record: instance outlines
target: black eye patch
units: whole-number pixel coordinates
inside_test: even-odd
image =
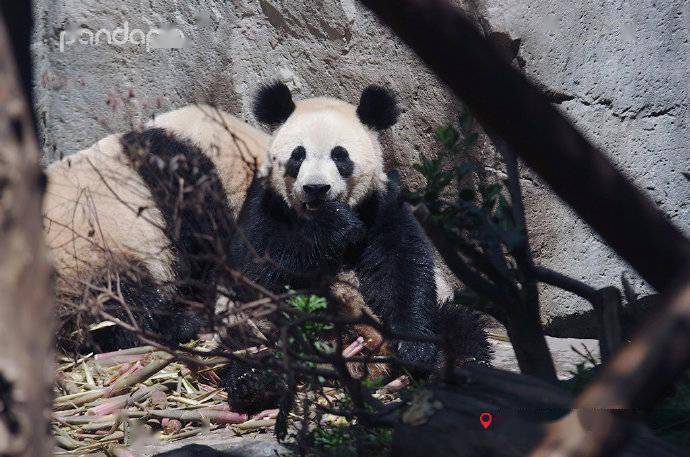
[[[302,146],[298,146],[292,151],[290,159],[286,162],[286,169],[285,174],[296,179],[298,174],[302,163],[306,156],[306,149]]]
[[[341,176],[345,178],[349,177],[353,174],[354,168],[354,163],[350,158],[348,152],[343,146],[337,146],[332,149],[331,153],[331,157],[335,164]]]

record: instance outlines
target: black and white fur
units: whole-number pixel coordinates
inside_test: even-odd
[[[365,303],[393,332],[411,337],[439,336],[441,328],[433,250],[423,231],[401,198],[399,186],[388,178],[383,169],[383,156],[378,136],[380,131],[390,127],[397,121],[398,111],[394,95],[382,87],[372,86],[365,89],[357,106],[332,98],[316,98],[294,102],[287,87],[280,83],[262,87],[255,102],[254,112],[258,120],[275,128],[268,152],[267,169],[254,179],[237,223],[254,249],[247,249],[246,239],[234,238],[232,245],[232,257],[236,266],[249,278],[277,292],[287,284],[295,288],[312,288],[320,278],[333,277],[345,270],[354,270]],[[437,347],[430,343],[399,340],[394,349],[403,361],[421,364],[431,364],[437,361]],[[259,259],[269,257],[273,262],[255,261],[257,254]],[[469,312],[466,319],[476,319]]]
[[[294,102],[287,87],[280,83],[262,87],[256,100],[254,112],[259,121],[275,128],[269,148],[267,165],[253,180],[238,219],[238,228],[245,236],[232,238],[231,255],[234,266],[250,279],[275,292],[282,291],[286,284],[294,288],[310,288],[345,271],[354,271],[365,305],[395,332],[411,337],[444,335],[454,338],[464,357],[473,357],[479,361],[487,361],[490,357],[483,321],[477,314],[449,306],[439,306],[433,249],[421,228],[401,198],[399,186],[385,174],[378,132],[396,123],[398,110],[393,95],[380,87],[366,88],[357,107],[339,100],[320,98]],[[395,344],[395,352],[403,361],[421,364],[437,364],[440,350],[433,344],[401,340]],[[184,447],[166,454],[170,457],[197,454],[222,456],[226,454],[207,447]],[[249,288],[244,299],[252,298]]]
[[[201,304],[201,310],[213,308],[217,285],[234,286],[241,298],[249,298],[253,290],[228,282],[229,270],[234,268],[262,286],[279,293],[286,287],[311,288],[344,272],[354,272],[365,305],[396,333],[412,336],[439,335],[447,321],[449,308],[439,308],[439,280],[430,243],[400,198],[398,186],[385,175],[378,133],[396,122],[398,112],[393,94],[375,85],[364,90],[357,106],[328,97],[294,101],[286,86],[274,83],[259,90],[254,111],[258,120],[276,129],[270,137],[228,114],[206,106],[190,106],[158,116],[142,131],[110,136],[48,168],[49,185],[45,200],[46,234],[58,275],[58,287],[79,285],[112,286],[115,277],[118,291],[133,310],[143,330],[160,333],[168,340],[181,342],[193,337],[202,326],[201,311],[189,310],[188,303]],[[453,313],[464,326],[479,329],[478,338],[462,346],[463,356],[487,361],[489,354],[481,322],[474,313]],[[432,364],[437,358],[437,348],[431,344],[399,341],[395,350],[404,361]],[[97,345],[104,351],[138,344],[138,339],[126,332],[109,328],[95,332]],[[116,300],[106,309],[126,320]]]
[[[142,130],[108,136],[92,146],[51,165],[47,171],[49,181],[44,203],[45,234],[57,275],[58,292],[63,301],[80,303],[89,294],[117,318],[130,320],[117,300],[99,298],[105,288],[121,296],[136,316],[142,330],[158,333],[168,340],[182,342],[194,337],[201,326],[203,310],[213,309],[216,299],[216,287],[227,276],[229,244],[235,232],[235,217],[256,169],[263,164],[270,137],[227,113],[205,105],[191,105],[158,116]],[[139,344],[139,339],[129,332],[109,327],[87,333],[97,349],[107,351]],[[70,320],[73,309],[68,309],[58,339],[64,347],[78,349],[82,342],[74,333],[94,320],[82,322],[76,330]],[[190,309],[189,303],[197,303],[196,310]]]

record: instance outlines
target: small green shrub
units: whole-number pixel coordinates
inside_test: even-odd
[[[392,438],[392,430],[387,428],[368,428],[358,425],[351,426],[320,428],[315,429],[313,435],[313,443],[315,448],[322,451],[326,455],[333,457],[353,457],[357,456],[380,457],[389,455]]]

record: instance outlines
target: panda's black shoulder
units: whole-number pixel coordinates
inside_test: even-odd
[[[252,180],[247,192],[244,202],[239,214],[239,219],[246,220],[253,220],[259,223],[263,223],[269,216],[274,220],[282,222],[289,222],[294,220],[294,215],[285,201],[273,187],[271,187],[270,180],[266,177],[260,177],[255,175]]]
[[[222,258],[227,241],[234,235],[233,210],[230,206],[227,192],[214,163],[206,151],[185,137],[163,128],[148,128],[144,130],[128,132],[120,138],[123,156],[148,189],[151,199],[163,218],[162,231],[169,241],[175,256],[173,268],[177,277],[193,279],[199,284],[210,284],[214,279],[211,275],[215,274],[217,259]],[[195,296],[205,296],[206,292],[199,291],[200,287],[193,287]]]
[[[368,228],[372,228],[383,225],[390,225],[394,226],[409,220],[409,209],[406,204],[403,197],[403,190],[395,172],[389,172],[388,179],[385,188],[372,190],[366,198],[356,205],[355,210],[357,214]]]

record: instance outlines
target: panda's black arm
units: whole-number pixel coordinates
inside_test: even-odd
[[[250,188],[246,202],[238,221],[238,228],[242,233],[233,237],[232,254],[234,266],[252,280],[276,292],[283,291],[286,284],[296,288],[311,287],[320,278],[335,274],[342,263],[344,250],[361,236],[363,225],[348,206],[339,202],[325,202],[321,209],[297,220],[295,212],[289,209],[280,196],[268,188],[258,179]]]
[[[435,279],[433,250],[422,229],[410,211],[397,197],[397,191],[389,186],[388,193],[380,197],[381,201],[377,206],[377,215],[368,230],[364,248],[359,257],[356,269],[360,282],[360,288],[366,302],[383,320],[387,326],[397,333],[413,336],[432,336],[438,333],[436,316],[438,312]],[[415,342],[402,342],[398,347],[398,354],[404,361],[420,363],[433,363],[436,356],[435,345]]]

